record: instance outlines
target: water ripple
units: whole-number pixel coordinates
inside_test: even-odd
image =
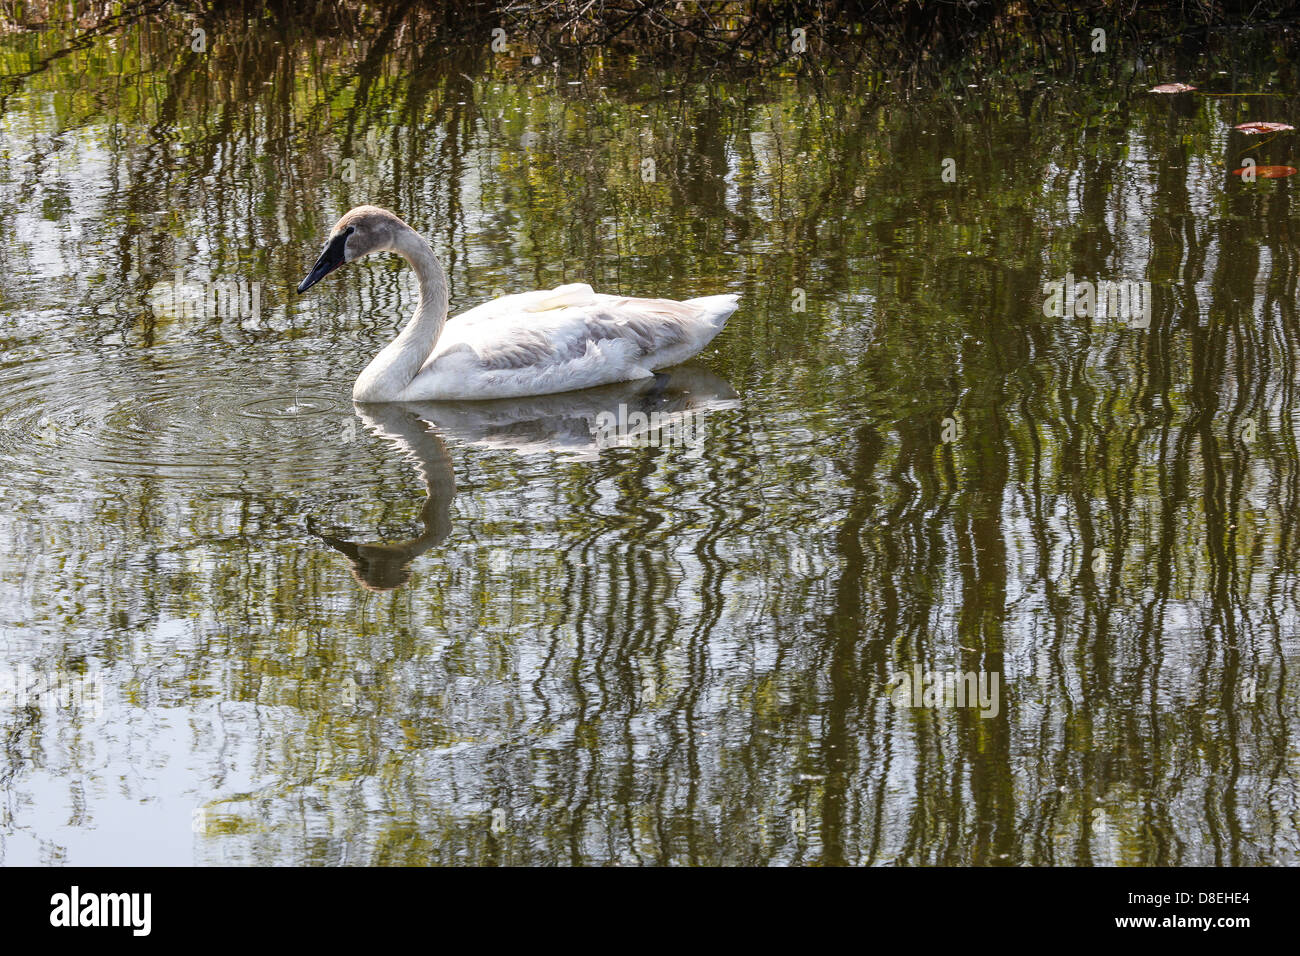
[[[72,469],[124,478],[201,476],[208,482],[242,479],[253,471],[269,470],[282,477],[326,476],[332,472],[330,459],[313,452],[323,442],[338,443],[344,424],[353,417],[347,390],[322,383],[295,392],[284,389],[285,376],[273,361],[231,361],[191,346],[170,346],[165,353],[96,355],[67,354],[29,360],[0,371],[0,464],[20,485],[23,474],[35,480]]]

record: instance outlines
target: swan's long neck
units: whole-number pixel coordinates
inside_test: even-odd
[[[446,276],[427,241],[408,227],[403,226],[397,232],[390,246],[391,250],[406,259],[416,273],[419,284],[419,301],[413,314],[397,337],[374,358],[357,379],[352,397],[358,401],[381,402],[398,400],[401,394],[412,382],[431,353],[445,324],[449,303]]]

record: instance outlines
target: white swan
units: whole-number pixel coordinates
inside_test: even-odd
[[[405,258],[418,275],[420,296],[417,308],[398,336],[369,363],[354,384],[353,399],[365,402],[511,398],[555,393],[652,376],[654,370],[682,362],[697,353],[718,334],[737,307],[734,293],[680,301],[595,294],[588,284],[575,284],[505,296],[482,304],[449,320],[446,276],[427,242],[393,213],[371,205],[353,208],[337,222],[317,263],[297,288],[301,294],[339,266],[375,252],[393,252]]]

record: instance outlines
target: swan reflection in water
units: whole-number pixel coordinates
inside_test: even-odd
[[[738,396],[724,380],[699,366],[679,366],[653,377],[576,392],[490,401],[357,404],[353,407],[367,429],[399,450],[413,463],[427,493],[420,515],[424,533],[404,541],[361,543],[321,532],[310,519],[307,529],[349,559],[355,579],[371,591],[392,591],[409,580],[411,561],[443,542],[451,532],[451,503],[456,491],[455,473],[444,439],[522,454],[553,453],[576,459],[595,460],[602,449],[620,445],[689,443],[698,454],[699,420],[706,413],[739,407]]]

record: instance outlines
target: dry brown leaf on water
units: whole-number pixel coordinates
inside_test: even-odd
[[[1255,177],[1261,179],[1275,179],[1288,177],[1297,173],[1297,168],[1292,166],[1270,165],[1266,166],[1245,167],[1234,170],[1232,174],[1240,176],[1253,170]]]
[[[1239,131],[1250,134],[1260,134],[1281,132],[1294,130],[1293,126],[1278,122],[1255,121],[1238,124],[1233,128]]]

